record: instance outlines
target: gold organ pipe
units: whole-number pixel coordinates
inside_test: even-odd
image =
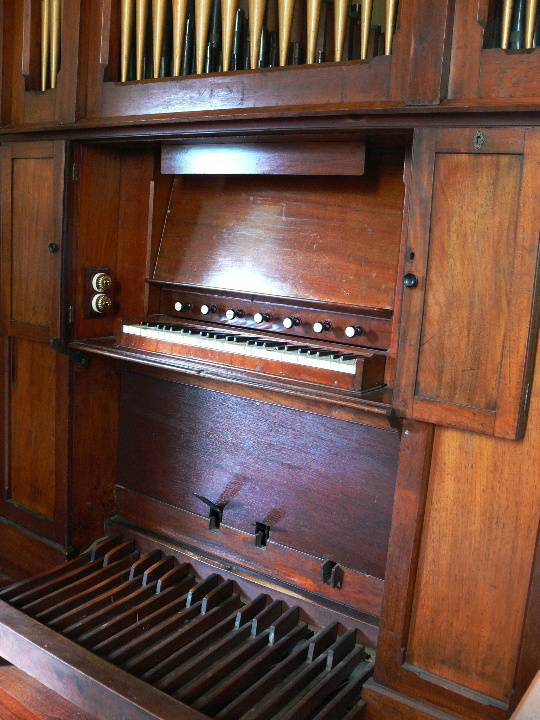
[[[293,16],[294,12],[295,0],[278,0],[278,16],[279,38],[279,62],[280,66],[285,66],[287,63],[287,58],[289,46]]]
[[[372,15],[373,5],[373,0],[362,0],[361,7],[361,60],[367,60],[370,35]]]
[[[315,61],[315,56],[319,24],[320,18],[321,0],[307,0],[307,45],[306,64],[313,64]]]
[[[349,5],[349,0],[334,0],[334,32],[335,54],[334,61],[339,62],[342,60],[345,35],[347,24]]]
[[[143,80],[144,64],[145,46],[148,11],[148,0],[136,0],[136,80]]]
[[[250,43],[250,65],[252,69],[257,68],[260,48],[261,35],[264,19],[266,0],[249,0],[249,21]]]
[[[538,5],[538,0],[527,0],[526,11],[525,38],[525,45],[526,49],[532,49],[534,45],[534,38]]]
[[[121,82],[127,82],[129,62],[131,51],[131,43],[133,16],[134,0],[122,0],[121,11]]]
[[[172,0],[173,37],[173,59],[172,76],[179,76],[181,72],[181,68],[183,47],[187,9],[187,0]]]
[[[196,70],[197,74],[202,74],[204,69],[204,65],[208,35],[210,16],[212,4],[212,0],[195,0],[195,4],[196,56]]]
[[[513,11],[513,0],[503,0],[502,22],[501,31],[501,49],[508,49],[509,41],[510,37],[512,17]]]
[[[152,29],[153,51],[153,77],[158,79],[160,72],[161,61],[163,50],[163,43],[166,14],[166,0],[152,0]]]
[[[235,18],[238,5],[238,0],[221,0],[222,24],[222,61],[223,71],[226,72],[230,69],[230,65],[234,34]]]
[[[394,31],[396,22],[397,0],[386,0],[386,11],[385,34],[385,55],[391,55]]]
[[[50,14],[50,0],[42,0],[41,5],[41,90],[44,91],[47,89],[47,77],[49,61],[49,36]]]
[[[51,54],[50,63],[50,87],[54,89],[56,87],[60,57],[61,8],[60,0],[51,0],[50,29],[50,50]]]

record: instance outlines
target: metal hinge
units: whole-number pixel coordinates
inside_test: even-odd
[[[72,306],[71,304],[67,306],[66,311],[66,321],[68,325],[72,325],[74,322],[74,313],[73,304]]]
[[[78,182],[79,178],[79,166],[75,161],[72,165],[71,172],[71,178],[72,182]]]

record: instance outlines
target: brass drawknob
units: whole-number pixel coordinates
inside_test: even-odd
[[[92,281],[92,286],[93,290],[97,293],[103,293],[107,291],[112,285],[112,278],[107,273],[103,272],[98,272],[93,276]]]
[[[96,313],[100,314],[104,314],[111,310],[112,306],[112,301],[110,297],[103,293],[98,293],[93,297],[92,302],[92,308]]]

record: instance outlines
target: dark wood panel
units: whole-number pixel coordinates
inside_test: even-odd
[[[224,522],[246,532],[252,533],[256,521],[270,524],[272,540],[320,557],[328,557],[375,576],[383,577],[392,506],[399,440],[399,433],[363,425],[346,423],[206,391],[127,373],[123,377],[120,427],[119,482],[127,487],[205,516],[208,510],[192,493],[198,493],[215,502],[226,503]]]
[[[16,159],[12,161],[12,176],[11,293],[11,319],[17,322],[23,322],[45,326],[50,322],[53,281],[53,270],[51,258],[46,245],[54,239],[54,214],[53,189],[54,173],[53,160],[48,158]]]
[[[9,497],[13,501],[27,509],[53,520],[56,508],[56,455],[55,451],[56,431],[56,354],[52,349],[42,343],[13,338],[11,342],[12,354],[9,434],[10,438],[9,487]]]
[[[391,309],[393,305],[401,232],[404,190],[403,181],[403,158],[400,152],[388,153],[375,150],[367,155],[366,172],[363,178],[313,177],[176,177],[173,188],[159,254],[153,276],[155,280],[176,282],[221,289],[286,297],[303,298],[367,307]]]
[[[365,144],[362,140],[352,141],[316,142],[300,141],[280,142],[203,145],[162,145],[161,164],[161,173],[166,174],[229,175],[321,175],[360,176],[364,173]]]
[[[71,544],[78,550],[88,546],[92,540],[102,534],[105,519],[113,515],[114,503],[113,489],[116,476],[118,422],[118,377],[113,364],[95,356],[88,369],[74,367],[72,371],[71,402],[71,472],[74,479],[71,488]]]

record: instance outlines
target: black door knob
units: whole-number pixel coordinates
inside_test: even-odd
[[[413,288],[417,287],[418,283],[418,279],[417,276],[411,273],[408,273],[404,275],[403,279],[403,283],[406,288]]]
[[[56,243],[51,242],[51,243],[48,244],[48,251],[52,254],[56,253],[59,249],[59,245]]]

